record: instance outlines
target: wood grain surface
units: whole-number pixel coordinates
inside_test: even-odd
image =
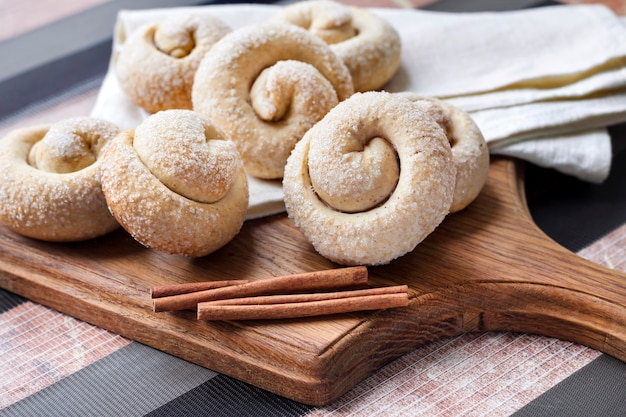
[[[164,254],[144,248],[122,230],[85,243],[53,244],[26,239],[4,228],[0,228],[0,286],[42,304],[150,346],[297,401],[317,405],[328,404],[389,361],[425,343],[444,337],[469,332],[508,330],[546,335],[584,344],[626,361],[626,275],[588,262],[557,245],[534,225],[524,201],[522,165],[512,160],[499,158],[492,160],[489,180],[479,198],[466,210],[449,216],[440,227],[411,253],[386,266],[368,268],[372,285],[409,285],[410,304],[405,308],[302,319],[226,322],[197,322],[194,311],[153,313],[149,290],[153,286],[197,281],[235,279],[258,279],[338,267],[317,254],[284,214],[247,222],[239,235],[228,246],[204,258],[194,259]]]

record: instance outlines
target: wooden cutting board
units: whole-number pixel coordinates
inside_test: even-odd
[[[626,275],[588,262],[556,244],[535,225],[526,206],[523,183],[523,165],[511,159],[493,159],[487,184],[478,199],[466,210],[449,216],[440,227],[411,253],[386,266],[369,268],[370,280],[374,285],[409,284],[411,301],[409,307],[373,312],[291,320],[235,322],[198,322],[194,312],[153,313],[148,288],[164,284],[241,278],[256,279],[338,267],[317,254],[284,214],[247,222],[239,235],[230,244],[212,255],[196,260],[159,253],[144,248],[121,230],[99,239],[75,244],[53,244],[30,240],[0,227],[0,286],[49,307],[192,362],[301,402],[314,405],[328,404],[389,361],[427,342],[465,332],[514,331],[539,334],[578,342],[626,361]]]

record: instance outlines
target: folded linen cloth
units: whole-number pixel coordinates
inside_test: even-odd
[[[611,142],[605,127],[626,120],[626,23],[604,6],[596,5],[556,6],[508,12],[459,14],[425,11],[374,8],[370,10],[386,19],[399,31],[403,44],[401,68],[385,89],[392,92],[409,91],[441,98],[469,112],[483,132],[492,154],[504,154],[556,169],[585,180],[599,182],[607,177],[611,162]],[[113,68],[115,56],[127,35],[144,23],[177,13],[207,14],[218,17],[234,29],[270,19],[281,5],[219,5],[170,9],[126,10],[118,12],[111,65],[100,90],[92,115],[113,121],[125,129],[134,127],[148,115],[128,100],[117,83]],[[250,179],[251,196],[248,219],[283,212],[281,182]]]

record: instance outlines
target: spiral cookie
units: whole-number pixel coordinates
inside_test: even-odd
[[[103,150],[118,132],[118,127],[106,121],[88,118],[74,118],[60,121],[54,124],[20,129],[12,132],[0,142],[0,222],[16,232],[35,239],[60,242],[85,240],[103,235],[116,229],[119,225],[109,212],[101,189],[99,169]]]
[[[454,163],[456,167],[456,183],[454,197],[450,212],[457,212],[465,208],[478,196],[486,181],[489,169],[489,154],[488,147],[481,132],[469,114],[441,100],[434,98],[427,98],[411,92],[396,93],[413,101],[424,109],[444,130],[451,144]]]
[[[330,109],[353,93],[353,87],[348,70],[323,41],[297,26],[276,23],[254,25],[235,30],[220,40],[205,57],[197,70],[192,92],[193,109],[210,119],[236,143],[248,173],[256,177],[267,179],[282,178],[285,162],[295,144],[311,126],[323,117]]]
[[[401,40],[399,34],[386,20],[363,8],[355,7],[349,7],[333,1],[321,0],[294,3],[285,7],[275,18],[279,21],[284,21],[304,28],[325,41],[340,58],[348,68],[352,77],[355,91],[363,92],[382,88],[393,76],[399,67],[401,58]]]
[[[230,241],[239,232],[244,220],[248,203],[248,183],[242,163],[233,143],[224,139],[224,135],[206,120],[190,110],[168,110],[151,115],[134,130],[123,131],[110,145],[105,153],[102,165],[102,187],[111,212],[123,227],[139,242],[149,248],[172,254],[180,254],[192,257],[204,256],[218,249]]]
[[[442,130],[421,108],[408,100],[383,92],[367,92],[356,94],[338,105],[310,130],[296,146],[286,165],[283,182],[285,203],[288,215],[320,254],[333,261],[342,264],[386,264],[410,251],[438,226],[447,214],[452,201],[455,181],[455,170],[449,143]]]
[[[162,21],[144,25],[132,33],[126,41],[122,43],[121,48],[115,59],[115,70],[121,88],[134,103],[151,113],[167,109],[191,109],[191,90],[195,72],[201,60],[215,42],[229,32],[230,28],[219,20],[210,16],[176,15]]]

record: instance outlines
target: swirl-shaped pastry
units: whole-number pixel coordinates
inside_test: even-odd
[[[193,109],[211,120],[231,139],[236,143],[248,174],[265,179],[276,179],[282,177],[286,160],[295,144],[311,126],[323,117],[330,109],[353,93],[352,81],[347,69],[324,42],[303,29],[293,25],[275,23],[254,25],[235,30],[220,40],[205,57],[197,70],[192,93]]]
[[[248,202],[248,185],[243,165],[234,144],[209,122],[191,110],[167,110],[152,115],[146,119],[135,129],[122,132],[107,148],[102,165],[102,187],[111,212],[123,227],[139,242],[149,248],[172,254],[180,254],[192,257],[204,256],[224,246],[239,232],[245,218]]]
[[[340,58],[348,68],[352,77],[355,91],[361,92],[380,89],[390,80],[399,68],[401,60],[401,40],[397,31],[383,18],[363,8],[346,6],[337,2],[325,0],[314,0],[295,3],[287,6],[276,16],[276,20],[283,21],[302,27],[324,40]]]
[[[489,152],[487,144],[480,130],[469,114],[439,99],[421,96],[411,92],[396,93],[413,101],[424,109],[444,130],[451,144],[454,163],[456,167],[456,182],[454,198],[450,209],[451,213],[460,211],[469,205],[478,195],[486,182],[489,169]]]
[[[181,14],[173,16],[158,22],[146,24],[135,30],[121,46],[119,53],[115,57],[115,70],[121,88],[134,103],[151,113],[168,109],[192,109],[191,92],[195,72],[201,60],[215,42],[231,31],[229,27],[214,17]]]
[[[338,105],[310,130],[296,146],[286,165],[283,182],[285,203],[288,215],[321,255],[337,263],[351,265],[366,264],[371,265],[384,264],[412,250],[444,220],[452,201],[455,182],[455,172],[450,145],[440,126],[418,106],[409,100],[383,92],[368,92],[356,94]]]
[[[73,118],[63,120],[51,125],[43,125],[16,130],[0,141],[0,222],[20,234],[40,240],[60,242],[87,240],[106,234],[120,226],[109,212],[101,189],[99,168],[104,147],[117,135],[119,130],[116,125],[102,120],[89,118]]]

